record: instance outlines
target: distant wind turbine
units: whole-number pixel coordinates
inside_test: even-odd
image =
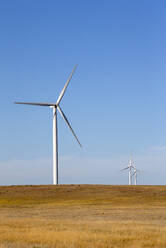
[[[130,156],[129,165],[128,166],[122,169],[123,170],[129,170],[129,185],[132,185],[132,169],[134,168],[132,159]]]
[[[49,107],[53,109],[53,183],[54,185],[58,185],[58,141],[57,122],[57,109],[63,118],[66,123],[70,129],[75,138],[80,146],[80,147],[82,146],[78,139],[69,122],[67,118],[64,113],[60,107],[60,103],[64,95],[68,85],[75,71],[77,66],[75,66],[68,79],[63,89],[60,94],[56,103],[42,103],[24,102],[13,102],[16,104],[22,104],[40,106],[44,106]]]

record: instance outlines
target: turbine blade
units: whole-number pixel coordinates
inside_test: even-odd
[[[122,169],[121,170],[121,171],[129,169],[129,166],[126,167]]]
[[[60,94],[58,99],[56,105],[60,105],[59,104],[63,96],[64,95],[68,85],[77,67],[77,64],[72,71],[63,89]]]
[[[56,106],[56,104],[54,103],[40,103],[26,102],[13,102],[16,104],[20,104],[29,105],[42,106]]]
[[[77,141],[80,146],[81,148],[82,146],[78,139],[71,126],[68,120],[67,119],[67,118],[59,106],[57,106],[57,108],[63,118],[66,122],[68,126],[73,134]]]

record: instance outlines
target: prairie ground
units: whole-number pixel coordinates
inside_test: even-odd
[[[166,248],[166,186],[114,186],[92,185],[64,185],[56,186],[49,185],[45,186],[4,186],[0,187],[0,248],[97,248],[138,248],[142,247],[149,248]]]

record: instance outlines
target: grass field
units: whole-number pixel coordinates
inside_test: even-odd
[[[157,248],[166,248],[166,186],[117,186],[85,185],[67,185],[53,186],[49,186],[9,186],[0,187],[0,248],[55,248],[121,248],[125,247],[130,248],[150,247]]]

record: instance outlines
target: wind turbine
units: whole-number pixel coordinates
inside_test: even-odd
[[[129,168],[129,185],[132,185],[132,169],[134,168],[132,159],[130,156],[129,165],[128,166],[122,169],[123,170],[128,170]]]
[[[63,118],[66,123],[70,129],[75,138],[80,146],[81,148],[82,146],[78,139],[69,122],[66,116],[60,107],[60,103],[64,95],[68,85],[75,71],[77,66],[75,66],[70,75],[65,85],[60,94],[56,103],[43,103],[25,102],[13,102],[16,104],[21,104],[38,106],[42,106],[49,107],[53,109],[53,183],[54,185],[58,185],[58,139],[57,120],[57,112],[59,111],[60,114]]]

